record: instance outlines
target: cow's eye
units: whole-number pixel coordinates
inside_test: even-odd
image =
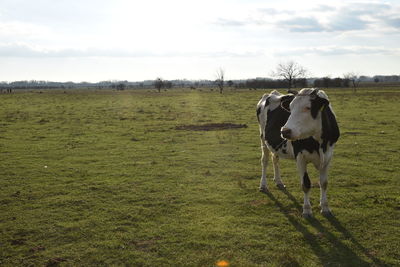
[[[305,107],[304,110],[304,112],[310,111],[312,109],[309,107]]]

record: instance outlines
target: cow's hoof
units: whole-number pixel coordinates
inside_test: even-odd
[[[287,187],[283,184],[277,184],[278,189],[283,190],[287,189],[285,188]]]
[[[334,217],[333,213],[332,212],[328,210],[329,211],[321,211],[321,213],[324,217],[331,218],[329,217]]]
[[[304,213],[302,214],[303,218],[308,219],[312,219],[313,218],[312,214],[306,213]]]
[[[261,192],[265,192],[263,193],[267,192],[268,192],[268,191],[267,187],[259,187],[259,191]]]

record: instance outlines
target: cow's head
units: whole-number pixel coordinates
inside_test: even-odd
[[[285,125],[281,129],[281,133],[282,137],[291,140],[303,139],[320,134],[322,130],[320,115],[321,112],[329,103],[327,96],[324,92],[317,89],[302,89],[290,103],[290,115]]]

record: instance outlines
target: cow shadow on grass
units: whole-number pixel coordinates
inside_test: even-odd
[[[388,266],[388,265],[370,254],[366,248],[362,246],[344,226],[340,222],[337,218],[334,217],[326,218],[334,228],[343,235],[344,239],[351,243],[352,248],[347,245],[325,227],[321,223],[319,220],[314,217],[307,220],[310,225],[315,228],[318,233],[317,235],[310,232],[310,231],[302,222],[304,219],[290,214],[290,208],[283,205],[270,191],[264,193],[272,200],[282,213],[295,228],[298,231],[303,234],[304,238],[321,262],[323,266]],[[301,213],[303,208],[293,195],[285,189],[280,191],[282,192],[292,201],[296,208]],[[361,256],[368,259],[373,263],[370,263],[360,257]],[[325,246],[328,240],[328,247]]]

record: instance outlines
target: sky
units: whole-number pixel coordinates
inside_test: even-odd
[[[342,77],[344,73],[352,72],[362,75],[400,75],[400,0],[375,1],[313,0],[201,0],[14,0],[0,0],[0,81],[31,80],[90,82],[113,80],[124,80],[133,81],[152,80],[158,77],[165,79],[215,79],[217,70],[224,69],[226,79],[243,79],[261,77],[270,77],[278,64],[293,60],[307,69],[310,77]]]

